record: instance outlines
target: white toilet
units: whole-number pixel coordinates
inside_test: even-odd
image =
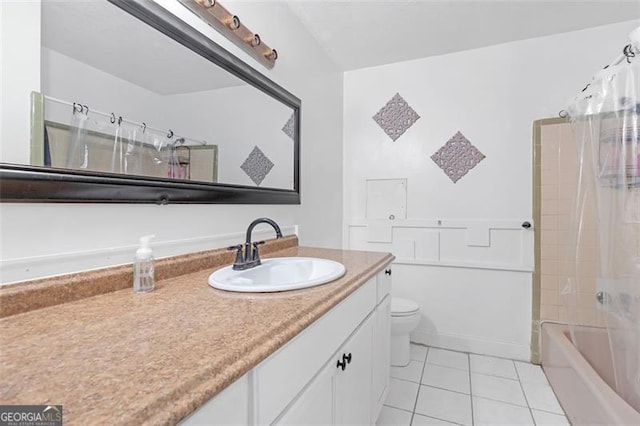
[[[395,297],[391,297],[391,366],[405,366],[409,364],[410,360],[410,333],[418,326],[420,318],[418,304],[411,300]]]

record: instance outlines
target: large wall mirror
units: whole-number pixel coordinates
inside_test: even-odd
[[[29,164],[2,164],[0,174],[2,178],[1,195],[3,201],[43,201],[246,203],[292,204],[300,202],[299,188],[300,100],[152,1],[146,0],[98,0],[89,2],[67,1],[43,1],[42,7],[41,91],[32,93],[31,132]]]

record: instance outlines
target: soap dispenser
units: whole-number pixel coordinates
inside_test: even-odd
[[[144,293],[153,291],[155,286],[154,269],[153,257],[151,248],[149,246],[150,239],[154,238],[156,235],[148,235],[140,238],[140,246],[136,252],[134,264],[134,293]]]

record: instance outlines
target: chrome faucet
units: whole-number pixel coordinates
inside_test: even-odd
[[[268,218],[258,218],[252,222],[247,229],[245,245],[240,244],[235,246],[228,247],[228,250],[237,250],[236,257],[233,266],[233,270],[242,270],[252,268],[261,264],[258,247],[259,245],[264,244],[264,241],[251,242],[253,229],[260,223],[266,223],[272,226],[276,233],[276,238],[282,238],[282,233],[280,228],[276,222]]]

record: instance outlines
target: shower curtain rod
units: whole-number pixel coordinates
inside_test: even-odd
[[[588,83],[576,97],[575,100],[580,96],[584,96],[585,91],[591,86],[593,82],[597,82],[597,78],[615,67],[620,65],[625,59],[630,65],[631,61],[631,58],[635,58],[636,56],[640,56],[640,27],[638,27],[629,33],[628,37],[631,42],[624,47],[621,54],[620,54],[609,64],[592,76],[592,81]],[[565,109],[561,109],[558,114],[560,118],[565,118],[569,117],[569,113]],[[586,96],[590,97],[591,95]]]
[[[92,113],[108,118],[115,124],[116,120],[119,120],[118,125],[122,122],[141,127],[143,129],[143,133],[148,129],[160,133],[167,132],[166,136],[168,139],[172,139],[176,136],[172,130],[163,130],[146,125],[144,122],[140,123],[125,119],[120,116],[117,116],[113,113],[106,113],[101,111],[90,109],[86,104],[74,103],[63,100],[47,95],[43,95],[44,99],[59,103],[74,108],[74,113],[76,112],[85,114]],[[175,139],[172,145],[180,144],[177,146],[186,146],[188,141],[192,142],[195,145],[206,146],[208,141],[202,140],[198,140],[181,136]],[[86,107],[87,111],[86,113],[75,109],[77,107],[75,106]],[[183,142],[179,143],[182,138]]]

